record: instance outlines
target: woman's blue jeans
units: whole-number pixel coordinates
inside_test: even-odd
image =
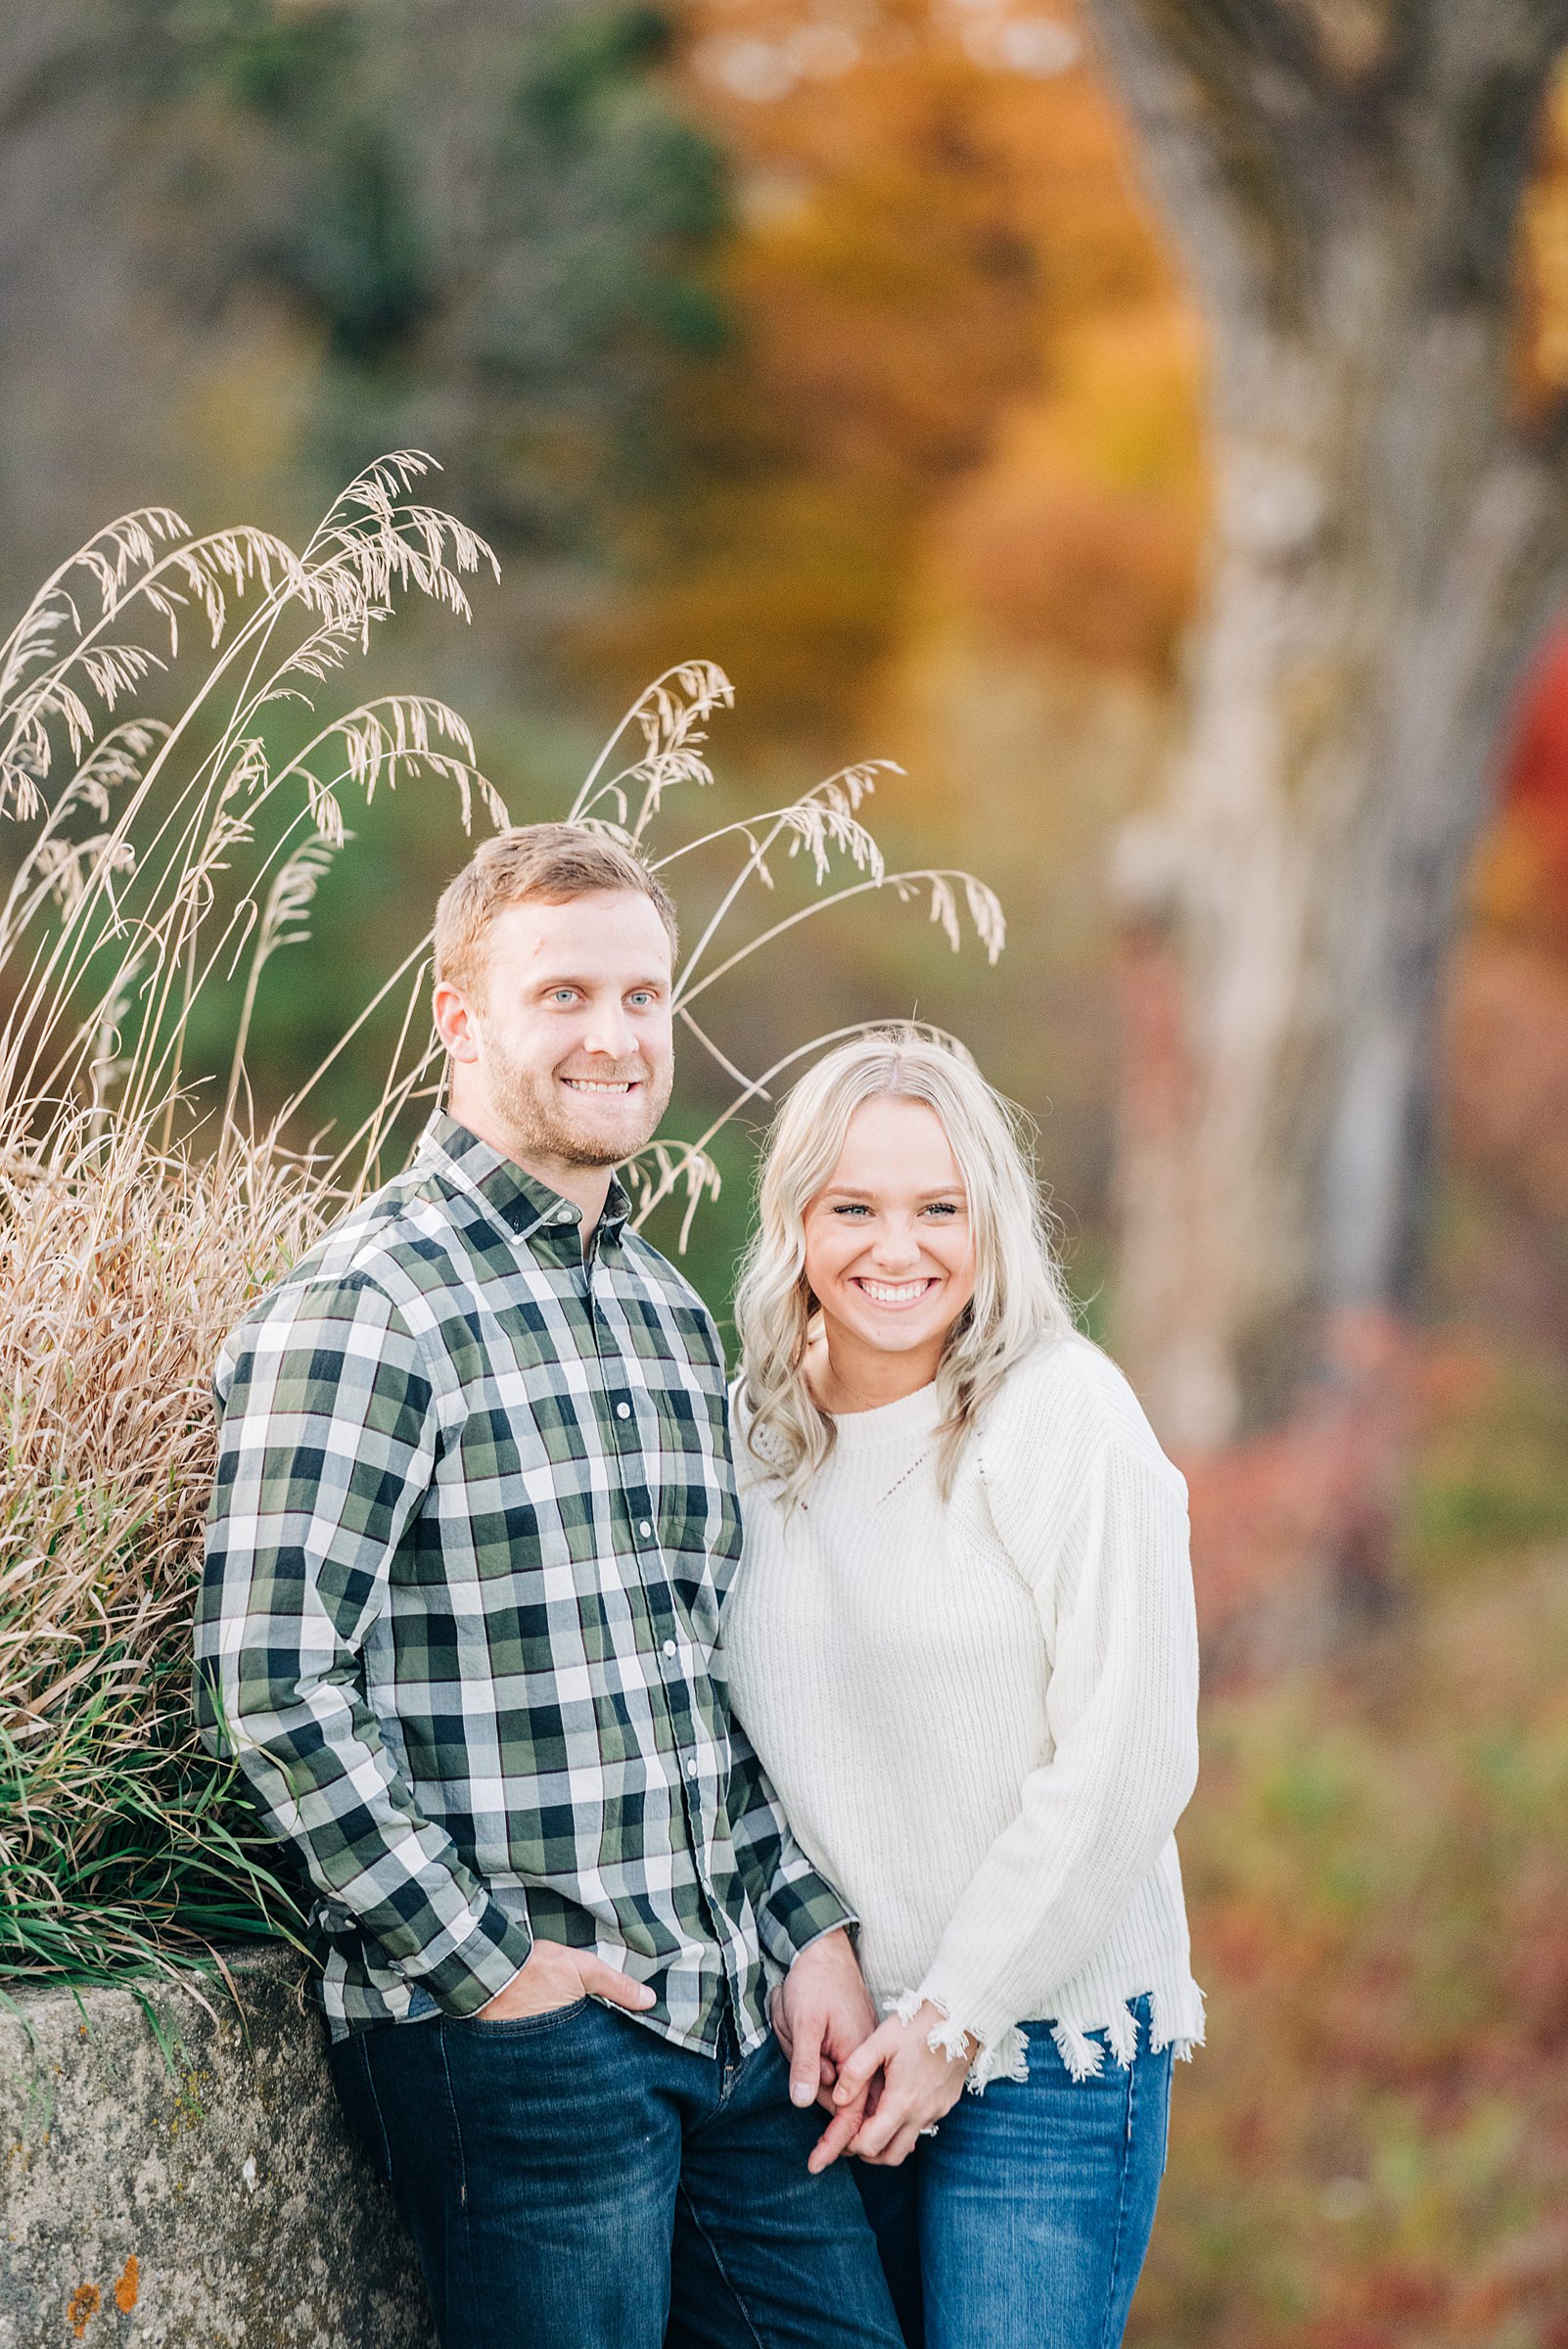
[[[379,2026],[332,2048],[332,2074],[351,2124],[386,2178],[418,2251],[443,2349],[899,2349],[899,2333],[873,2238],[845,2162],[814,2178],[806,2164],[826,2118],[790,2105],[787,2068],[772,2038],[740,2061],[731,2036],[715,2057],[679,2049],[612,2008],[585,2001],[542,2015],[491,2022],[443,2019]]]
[[[1068,2072],[1046,2023],[1027,2023],[1028,2081],[994,2080],[979,2097],[966,2093],[903,2166],[891,2170],[852,2161],[909,2349],[1114,2349],[1120,2343],[1150,2234],[1166,2152],[1172,2051],[1149,2052],[1150,2002],[1142,1998],[1132,2005],[1139,2024],[1139,2050],[1130,2066],[1120,2067],[1107,2050],[1099,2076],[1076,2081]]]

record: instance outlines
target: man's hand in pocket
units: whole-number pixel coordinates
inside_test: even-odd
[[[501,2021],[545,2013],[572,2004],[586,1995],[636,2013],[654,2005],[655,1994],[589,1951],[535,1940],[530,1957],[511,1981],[477,2012],[477,2020]]]

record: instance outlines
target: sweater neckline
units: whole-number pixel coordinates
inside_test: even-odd
[[[938,1383],[933,1382],[893,1403],[861,1411],[831,1414],[836,1433],[836,1449],[842,1451],[858,1451],[916,1439],[933,1434],[942,1417]]]

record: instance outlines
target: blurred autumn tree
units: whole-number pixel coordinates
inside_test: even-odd
[[[1161,1426],[1178,1443],[1203,1449],[1289,1414],[1304,1371],[1379,1378],[1355,1353],[1375,1317],[1410,1304],[1427,1199],[1439,981],[1464,864],[1486,809],[1490,758],[1502,699],[1561,590],[1568,516],[1554,404],[1520,397],[1514,368],[1514,253],[1542,102],[1568,19],[1560,0],[1454,0],[1439,11],[1397,0],[1093,0],[1092,11],[1203,308],[1210,338],[1216,536],[1186,743],[1163,816],[1128,841],[1123,877],[1142,923],[1147,966],[1167,973],[1166,1010],[1149,1013],[1132,1096],[1124,1168],[1123,1323]]]
[[[1120,127],[1065,16],[1015,15],[1002,0],[963,24],[906,1],[876,13],[699,0],[681,15],[691,80],[733,161],[739,216],[718,272],[733,338],[719,363],[688,379],[684,408],[689,483],[651,569],[659,622],[714,645],[742,684],[742,725],[826,737],[856,710],[895,641],[917,626],[933,520],[964,597],[1005,634],[1167,677],[1194,589],[1198,462],[1191,414],[1169,355],[1182,318],[1165,253],[1130,190]],[[949,531],[941,525],[954,487],[992,470],[1001,440],[1012,442],[1011,489],[968,500]],[[1008,30],[1038,43],[1009,69]]]
[[[0,23],[0,376],[11,464],[0,472],[0,568],[16,589],[107,509],[157,489],[209,519],[241,507],[302,523],[322,481],[392,441],[426,442],[447,467],[443,495],[492,533],[506,560],[502,591],[480,607],[472,647],[428,647],[442,688],[482,719],[486,753],[520,815],[553,810],[609,708],[671,657],[707,650],[736,674],[741,706],[715,746],[738,802],[867,751],[892,751],[912,772],[878,817],[898,852],[977,866],[1006,886],[1015,945],[995,976],[951,959],[924,925],[847,916],[794,971],[788,996],[762,978],[724,1002],[725,1035],[750,1066],[840,1016],[919,1009],[966,1026],[998,1079],[1050,1119],[1045,1163],[1087,1226],[1099,1222],[1112,1138],[1107,1034],[1112,944],[1100,880],[1105,829],[1147,790],[1170,724],[1177,642],[1193,596],[1203,508],[1195,343],[1166,257],[1131,185],[1123,131],[1066,13],[1009,0],[971,9],[691,0],[669,14],[576,0],[25,0]],[[462,844],[417,809],[377,806],[361,850],[324,884],[319,943],[289,960],[256,1042],[279,1079],[326,1046],[336,962],[408,932]],[[715,1274],[745,1214],[744,1182],[726,1190]],[[688,871],[683,892],[700,919],[706,877]]]
[[[631,593],[576,642],[613,672],[637,671],[668,642],[711,646],[740,688],[729,736],[752,770],[886,749],[907,766],[878,822],[991,875],[1007,899],[1011,944],[995,975],[949,963],[906,928],[863,918],[794,973],[788,1002],[765,990],[724,1007],[738,1050],[779,1042],[790,1020],[826,1026],[867,1010],[930,1009],[966,1030],[994,1078],[1044,1119],[1042,1165],[1069,1204],[1082,1288],[1094,1291],[1113,1128],[1114,939],[1103,875],[1108,832],[1150,789],[1172,723],[1181,634],[1193,607],[1206,506],[1198,405],[1202,354],[1187,304],[1135,185],[1125,129],[1068,11],[1004,0],[970,8],[696,0],[681,13],[686,83],[730,159],[736,215],[717,261],[730,341],[686,378],[687,479],[627,578]]]

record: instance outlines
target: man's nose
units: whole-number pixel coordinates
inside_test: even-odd
[[[616,996],[593,1000],[582,1036],[582,1046],[585,1051],[621,1062],[629,1061],[637,1056],[637,1040],[623,1003]]]

